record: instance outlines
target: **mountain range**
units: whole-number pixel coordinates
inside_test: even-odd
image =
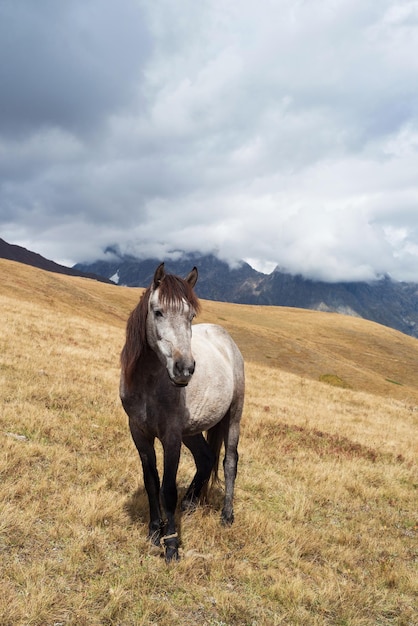
[[[414,337],[418,337],[418,283],[392,281],[388,276],[369,282],[330,282],[318,281],[287,273],[276,268],[271,274],[265,274],[257,271],[244,261],[233,268],[213,255],[185,254],[178,260],[166,260],[166,271],[185,276],[195,264],[200,272],[196,289],[198,296],[205,299],[245,304],[283,306],[334,312],[360,317],[388,326]],[[0,257],[34,266],[47,271],[85,277],[135,287],[146,287],[151,283],[154,272],[161,259],[150,259],[142,260],[133,256],[120,254],[114,249],[108,249],[108,258],[90,263],[78,263],[72,268],[58,264],[20,246],[9,244],[0,238]]]
[[[331,283],[309,279],[281,271],[277,268],[269,275],[257,271],[244,262],[232,268],[225,262],[212,255],[184,255],[178,260],[166,260],[166,267],[169,272],[185,276],[195,264],[198,268],[200,276],[195,290],[200,298],[246,304],[284,306],[340,313],[361,317],[393,328],[414,337],[418,337],[418,283],[395,282],[388,276],[369,282],[337,282]],[[150,284],[156,267],[161,260],[157,259],[141,260],[133,256],[119,254],[117,250],[109,249],[108,259],[86,264],[78,264],[74,267],[83,272],[92,272],[127,286],[145,287]]]

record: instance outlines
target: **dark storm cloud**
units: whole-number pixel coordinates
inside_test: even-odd
[[[0,9],[0,132],[9,135],[35,130],[41,127],[54,126],[84,132],[96,127],[105,115],[119,107],[125,107],[134,96],[134,88],[149,50],[150,42],[142,14],[136,3],[123,1],[116,3],[108,0],[59,2],[55,0],[20,1],[1,2]]]

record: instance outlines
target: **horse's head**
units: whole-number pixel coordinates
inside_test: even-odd
[[[166,368],[171,381],[178,386],[186,386],[190,381],[195,369],[195,363],[191,349],[192,321],[199,309],[199,302],[193,291],[198,275],[196,266],[184,280],[176,276],[165,274],[163,262],[156,270],[150,290],[146,327],[147,340],[149,345]]]

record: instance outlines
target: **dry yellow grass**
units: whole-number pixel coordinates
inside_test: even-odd
[[[118,398],[119,357],[127,316],[141,292],[47,273],[2,260],[0,289],[1,333],[0,384],[2,403],[0,419],[0,624],[7,626],[153,625],[258,626],[283,625],[416,626],[418,622],[418,538],[417,502],[418,342],[389,329],[357,319],[307,311],[203,302],[202,320],[219,322],[230,329],[245,354],[247,373],[247,388],[236,495],[236,523],[228,530],[219,525],[221,492],[213,492],[209,505],[181,519],[182,561],[167,567],[164,560],[152,554],[146,540],[147,502],[140,475],[140,466]],[[192,471],[191,458],[184,452],[178,478],[180,491],[188,485]],[[328,373],[330,382],[345,383],[348,389],[320,382]]]

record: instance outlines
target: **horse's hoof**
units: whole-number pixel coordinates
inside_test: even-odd
[[[179,561],[180,559],[179,553],[177,547],[173,547],[165,546],[165,560],[167,564],[172,562]]]
[[[233,524],[234,520],[234,514],[232,510],[231,513],[227,514],[227,513],[223,511],[221,515],[221,524],[224,526],[230,526]]]

